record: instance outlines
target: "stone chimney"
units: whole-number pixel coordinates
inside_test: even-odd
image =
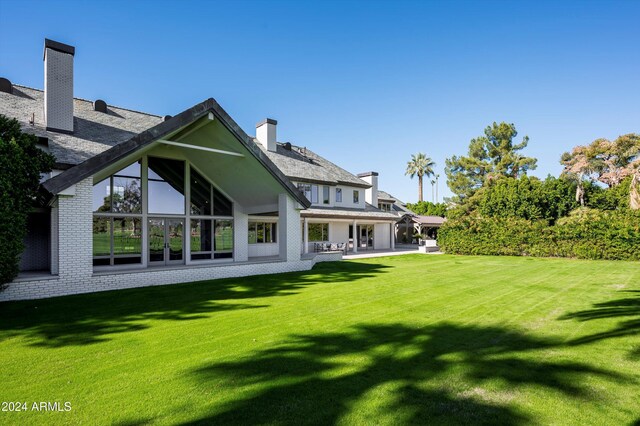
[[[378,173],[374,171],[357,174],[358,177],[371,185],[371,188],[365,189],[365,201],[370,204],[377,208],[378,206]]]
[[[72,133],[74,130],[73,83],[73,63],[75,51],[74,47],[45,38],[44,55],[44,112],[45,122],[47,130],[56,131],[66,133]]]
[[[276,152],[276,131],[277,121],[273,119],[268,118],[256,124],[256,137],[261,144],[269,151]]]

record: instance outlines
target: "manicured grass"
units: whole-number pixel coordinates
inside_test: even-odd
[[[0,304],[0,387],[3,401],[58,401],[72,403],[71,412],[0,413],[0,424],[65,423],[102,424],[182,424],[187,423],[250,424],[532,424],[627,425],[640,421],[640,267],[639,263],[550,259],[411,255],[318,265],[310,272],[217,281],[78,296],[42,301]]]

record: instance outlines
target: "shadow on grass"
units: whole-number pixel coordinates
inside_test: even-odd
[[[184,284],[141,288],[63,297],[53,299],[19,302],[0,303],[0,339],[18,336],[27,337],[29,345],[47,347],[94,344],[110,340],[111,336],[121,333],[141,331],[152,326],[149,320],[161,320],[182,321],[206,318],[216,312],[239,309],[256,309],[269,306],[263,303],[270,297],[293,295],[309,286],[324,283],[341,284],[375,276],[389,267],[383,265],[352,262],[319,263],[312,271],[216,280]],[[255,299],[248,303],[238,303],[249,299]]]
[[[589,321],[614,318],[627,318],[617,323],[615,327],[606,331],[585,336],[570,341],[569,344],[576,345],[589,343],[612,338],[632,336],[640,334],[640,290],[628,290],[623,292],[633,296],[595,304],[591,309],[584,310],[567,314],[559,318],[562,320],[568,320]],[[640,358],[640,345],[629,354],[636,358]]]
[[[519,424],[535,421],[513,404],[522,387],[544,388],[573,398],[596,399],[596,395],[581,385],[588,376],[597,376],[604,380],[628,381],[625,377],[613,372],[570,361],[557,362],[535,352],[559,346],[560,342],[540,339],[497,327],[462,326],[447,323],[418,329],[396,323],[392,325],[361,325],[344,332],[316,335],[295,335],[278,347],[254,353],[237,361],[209,364],[192,372],[197,383],[219,394],[232,393],[243,397],[210,408],[210,414],[186,424],[335,424],[340,422],[379,423],[385,414],[398,424]],[[357,419],[348,418],[352,413]]]

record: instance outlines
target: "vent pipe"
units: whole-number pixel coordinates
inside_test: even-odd
[[[95,101],[94,101],[93,105],[94,109],[94,111],[105,113],[107,113],[107,103],[103,100],[99,99]]]
[[[0,92],[3,92],[11,94],[12,92],[12,85],[11,81],[5,78],[0,78]]]

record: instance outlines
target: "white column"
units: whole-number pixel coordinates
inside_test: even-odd
[[[234,230],[234,261],[239,262],[248,261],[248,215],[243,212],[240,205],[236,202],[233,208],[234,224],[233,222]]]
[[[390,246],[392,251],[395,250],[395,224],[390,222],[389,224],[390,230]]]
[[[305,216],[304,221],[304,234],[303,232],[304,238],[303,243],[304,245],[303,250],[305,254],[307,254],[309,250],[308,231],[308,220]]]
[[[279,242],[279,255],[281,260],[286,261],[291,261],[300,260],[300,244],[301,240],[300,229],[300,213],[295,207],[295,202],[291,197],[284,193],[279,195],[278,200],[279,228],[278,232]]]
[[[355,219],[353,222],[353,248],[353,253],[358,253],[359,236],[357,230],[357,222]]]

